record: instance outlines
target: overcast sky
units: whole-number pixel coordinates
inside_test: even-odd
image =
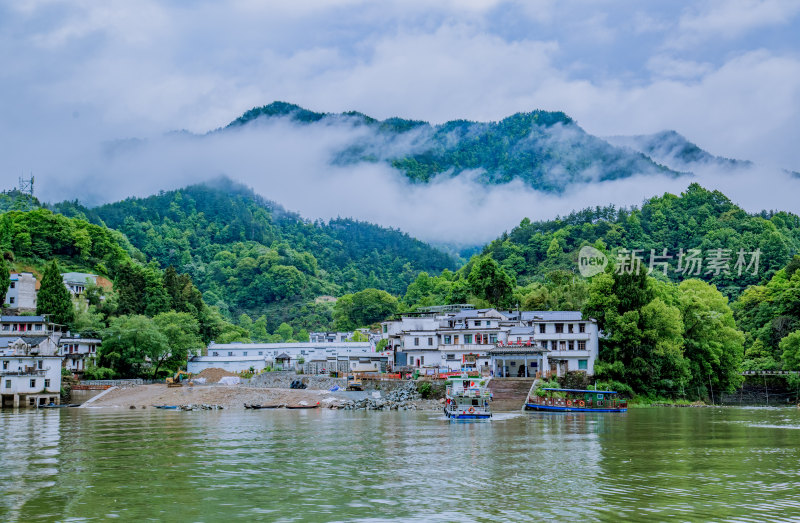
[[[400,227],[428,239],[445,239],[454,232],[446,227],[431,235],[423,231],[441,217],[431,208],[417,222],[407,216],[414,205],[434,206],[437,199],[459,189],[467,197],[477,186],[440,184],[425,195],[410,189],[388,169],[372,172],[326,168],[325,154],[340,138],[328,133],[305,159],[303,138],[285,130],[241,139],[246,144],[205,144],[201,150],[163,135],[182,128],[199,134],[224,125],[248,109],[281,99],[323,112],[357,110],[379,118],[398,116],[440,123],[450,119],[497,120],[516,112],[540,109],[565,111],[589,132],[597,135],[644,134],[672,128],[715,155],[752,160],[772,173],[768,192],[762,180],[708,178],[707,183],[729,193],[749,210],[781,207],[800,212],[798,181],[773,174],[779,168],[800,170],[800,2],[795,0],[647,1],[593,1],[452,2],[323,0],[298,2],[230,1],[29,1],[0,3],[0,168],[4,189],[14,185],[19,174],[34,173],[40,197],[52,201],[68,198],[100,201],[172,188],[219,173],[246,182],[264,195],[311,218],[350,215]],[[486,210],[488,224],[479,241],[496,236],[526,214],[546,218],[584,204],[635,203],[662,190],[681,190],[687,183],[632,181],[624,187],[614,185],[556,200],[513,186],[499,189],[493,199],[528,198],[517,203],[531,212]],[[135,138],[151,144],[146,151],[127,155],[110,154]],[[407,211],[386,210],[387,191],[397,191]],[[312,171],[326,181],[317,192],[308,179]]]

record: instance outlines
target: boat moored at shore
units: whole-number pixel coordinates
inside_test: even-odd
[[[619,399],[617,391],[546,388],[542,388],[531,394],[526,401],[525,410],[547,411],[554,412],[627,412],[627,400]]]
[[[458,377],[451,377],[447,386],[444,413],[448,418],[458,420],[490,419],[492,415],[490,406],[492,395],[488,388],[489,378],[477,376],[471,377],[464,374]]]

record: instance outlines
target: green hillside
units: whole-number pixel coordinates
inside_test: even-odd
[[[222,178],[211,185],[198,185],[145,198],[131,199],[90,209],[69,201],[53,207],[63,214],[85,217],[96,223],[102,223],[125,234],[129,241],[149,259],[155,260],[163,267],[171,266],[190,275],[202,291],[207,302],[236,317],[243,313],[256,317],[266,314],[270,332],[286,320],[298,328],[314,329],[330,327],[332,318],[329,305],[314,304],[315,298],[328,295],[339,296],[368,288],[378,288],[400,295],[420,271],[438,272],[457,267],[455,259],[399,231],[349,219],[309,222],[256,195],[248,189]]]
[[[498,184],[518,179],[538,190],[560,192],[570,185],[623,178],[641,174],[678,176],[682,174],[654,162],[645,155],[627,148],[617,147],[600,138],[587,134],[573,119],[561,112],[536,111],[515,114],[500,121],[486,123],[456,120],[438,126],[421,121],[392,118],[381,121],[356,112],[333,114],[313,112],[285,102],[275,102],[269,105],[250,110],[229,124],[226,130],[259,124],[274,118],[285,118],[302,125],[330,125],[336,123],[368,128],[372,131],[339,152],[334,159],[335,164],[349,164],[359,162],[385,162],[400,170],[413,182],[426,183],[441,175],[457,175],[465,171],[478,170],[481,183]]]

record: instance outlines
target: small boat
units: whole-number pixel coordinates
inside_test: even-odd
[[[255,410],[266,409],[271,409],[282,408],[285,406],[282,404],[269,405],[253,404],[246,404],[244,405],[245,409],[251,409]]]
[[[39,408],[60,408],[77,407],[80,405],[78,404],[55,404],[51,403],[49,404],[40,406]]]
[[[319,403],[318,403],[314,405],[286,405],[285,408],[290,409],[314,409],[319,408]]]
[[[460,420],[469,420],[490,419],[492,415],[490,407],[492,395],[488,388],[488,384],[491,378],[477,377],[470,377],[463,373],[460,377],[451,377],[447,386],[444,413],[449,419]]]
[[[180,408],[179,406],[175,405],[155,405],[153,406],[157,409],[176,410]]]
[[[627,401],[619,399],[617,391],[569,389],[550,388],[543,388],[537,390],[526,399],[525,410],[560,412],[627,412]]]

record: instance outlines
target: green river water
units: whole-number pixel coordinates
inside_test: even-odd
[[[635,408],[624,414],[498,414],[492,422],[451,423],[435,412],[255,411],[175,411],[103,409],[62,409],[0,412],[0,521],[283,521],[556,521],[628,520],[733,521],[800,520],[800,409],[756,408]]]

